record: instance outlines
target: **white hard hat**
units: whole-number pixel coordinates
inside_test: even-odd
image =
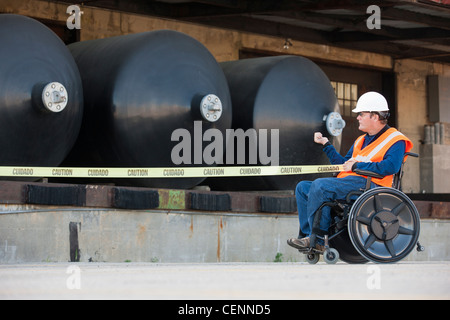
[[[358,99],[357,103],[356,108],[351,111],[355,113],[364,112],[378,112],[389,111],[388,104],[384,96],[376,92],[368,92],[364,94]]]

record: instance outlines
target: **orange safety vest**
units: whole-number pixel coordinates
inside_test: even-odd
[[[389,148],[395,143],[399,141],[405,141],[405,152],[409,152],[413,147],[413,143],[405,136],[400,132],[394,128],[389,128],[378,138],[363,149],[361,150],[364,140],[365,134],[357,138],[354,144],[352,158],[359,162],[381,162]],[[388,187],[392,187],[393,179],[393,174],[380,179],[376,178],[372,178],[372,181],[378,185]],[[353,172],[340,172],[337,177],[342,178],[349,176],[361,176]]]

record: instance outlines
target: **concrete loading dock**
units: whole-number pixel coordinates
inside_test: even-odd
[[[4,201],[6,194],[2,192],[2,202],[9,202],[0,207],[0,263],[89,261],[96,262],[242,262],[303,261],[304,256],[286,245],[286,240],[299,232],[294,196],[266,193],[223,193],[217,192],[135,188],[121,188],[138,195],[147,195],[153,201],[143,204],[154,209],[123,209],[130,204],[117,200],[119,193],[114,193],[112,186],[49,185],[37,183],[7,182],[2,184],[2,190],[8,190],[8,201]],[[407,259],[415,261],[441,261],[450,259],[450,222],[439,216],[444,212],[448,213],[448,202],[432,202],[414,201],[422,214],[421,229],[419,240],[426,250],[419,253],[414,250]],[[59,201],[59,205],[43,205],[41,201]],[[32,192],[40,194],[39,205],[33,199]],[[74,203],[61,204],[62,198]],[[66,193],[56,192],[66,187]],[[50,189],[45,197],[42,191]]]
[[[62,208],[55,209],[9,206],[9,210],[13,209],[18,213],[1,212],[0,263],[90,261],[97,262],[240,262],[305,261],[304,256],[286,245],[286,239],[298,234],[298,219],[295,215],[206,213],[175,211],[136,211],[88,209],[78,210]],[[421,222],[420,243],[425,246],[425,251],[419,253],[414,250],[407,259],[411,261],[446,261],[450,259],[449,245],[450,223],[447,221],[426,219]]]

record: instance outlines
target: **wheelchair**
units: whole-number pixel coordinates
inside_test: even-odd
[[[318,263],[321,254],[325,262],[329,264],[335,264],[339,259],[348,263],[366,263],[370,261],[377,263],[393,263],[402,260],[416,247],[419,252],[425,249],[418,241],[420,230],[420,216],[414,204],[401,190],[401,180],[403,176],[403,169],[407,156],[418,157],[418,154],[407,152],[400,170],[395,174],[392,188],[382,187],[370,188],[372,178],[384,178],[376,173],[359,170],[355,173],[368,177],[365,189],[350,192],[344,200],[337,200],[323,203],[318,209],[315,214],[309,248],[298,251],[305,254],[308,262],[312,264]],[[332,223],[327,232],[323,232],[319,228],[322,210],[326,206],[331,207],[331,213]],[[318,239],[324,240],[324,250],[316,249]]]

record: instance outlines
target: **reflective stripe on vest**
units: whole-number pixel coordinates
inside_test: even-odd
[[[398,131],[391,133],[387,138],[380,143],[366,156],[357,155],[354,159],[359,162],[372,162],[371,160],[377,153],[381,151],[384,146],[388,144],[391,140],[397,136],[403,135],[402,134],[402,133]]]

